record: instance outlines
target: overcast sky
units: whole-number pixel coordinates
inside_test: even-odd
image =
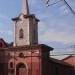
[[[40,21],[38,26],[39,30],[38,28],[39,34],[39,43],[46,44],[52,47],[57,48],[63,48],[68,47],[73,44],[75,44],[75,15],[71,14],[70,10],[65,6],[63,2],[59,2],[58,4],[48,7],[45,6],[45,0],[29,0],[29,5],[30,13],[32,14],[36,14],[36,16],[39,20],[40,18]],[[12,18],[18,16],[21,12],[21,8],[22,0],[0,0],[0,38],[2,38],[6,41],[8,42],[12,42],[13,40],[13,23],[11,19]],[[74,11],[75,9],[75,0],[67,0],[70,5],[70,7],[71,5]],[[54,0],[49,3],[51,4],[53,3],[57,0]]]

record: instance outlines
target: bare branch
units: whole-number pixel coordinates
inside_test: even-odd
[[[47,4],[48,4],[50,0],[47,0],[46,3]]]
[[[75,13],[73,9],[71,7],[67,2],[68,1],[64,0],[61,1],[65,1],[64,2],[69,9],[72,13],[73,14],[75,15]]]
[[[68,3],[66,0],[59,0],[51,4],[49,4],[50,0],[48,0],[46,1],[46,5],[47,7],[57,4],[59,2],[63,1],[65,4],[69,9],[72,13],[74,16],[75,14],[75,12],[72,8]]]
[[[46,7],[47,7],[57,4],[59,2],[61,2],[61,0],[59,0],[51,4],[49,4],[49,1],[51,0],[48,0],[46,3]]]

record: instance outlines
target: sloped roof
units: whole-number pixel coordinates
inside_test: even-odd
[[[61,64],[67,66],[74,67],[72,65],[65,62],[64,61],[53,58],[50,57],[50,60],[56,63]]]
[[[67,57],[62,60],[63,61],[73,66],[75,65],[75,60],[74,62],[75,58],[75,57],[71,55]]]
[[[4,38],[0,38],[0,43],[1,43],[5,46],[3,47],[8,47],[7,43],[2,39]]]
[[[65,57],[67,58],[62,59],[63,61],[73,57],[75,57],[71,55],[69,56]]]
[[[23,18],[27,18],[31,17],[36,19],[36,21],[41,21],[35,17],[35,14],[25,15],[21,13],[22,14],[18,14],[20,15],[14,18],[11,19],[14,21],[21,20],[21,18],[19,17],[23,16]]]

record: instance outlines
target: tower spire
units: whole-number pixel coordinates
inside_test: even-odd
[[[25,15],[29,15],[29,9],[28,4],[28,0],[22,0],[22,13]]]

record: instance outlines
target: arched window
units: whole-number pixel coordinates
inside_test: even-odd
[[[24,33],[22,28],[21,30],[20,28],[19,34],[19,38],[23,38],[24,36],[24,34],[22,33]]]

